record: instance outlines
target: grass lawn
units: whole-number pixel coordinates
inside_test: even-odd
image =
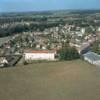
[[[75,60],[77,61],[61,62],[45,63],[29,65],[27,66],[21,66],[10,68],[0,69],[0,100],[100,100],[100,69],[87,63],[80,60]]]

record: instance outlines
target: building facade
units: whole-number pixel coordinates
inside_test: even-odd
[[[24,53],[24,57],[25,61],[30,60],[49,60],[47,61],[53,60],[51,61],[55,60],[55,56],[56,52],[55,51],[43,50],[25,50]]]

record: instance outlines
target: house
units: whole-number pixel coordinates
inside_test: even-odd
[[[86,30],[84,29],[86,28],[81,28],[81,33],[84,34]]]
[[[6,58],[4,57],[0,57],[0,67],[5,67],[3,66],[8,65],[8,62]]]
[[[100,66],[100,55],[97,54],[93,52],[89,52],[83,55],[85,61],[87,61],[92,64],[99,66]]]
[[[24,50],[24,57],[25,61],[30,60],[47,60],[51,61],[55,60],[55,57],[56,51],[52,50],[36,50],[26,49],[28,50]]]
[[[98,27],[97,31],[100,32],[100,27]]]

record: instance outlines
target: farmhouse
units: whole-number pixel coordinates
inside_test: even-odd
[[[29,60],[50,60],[48,61],[52,60],[50,61],[55,60],[55,57],[56,51],[52,50],[35,50],[27,49],[29,50],[24,50],[24,58],[26,61]]]
[[[99,66],[100,66],[100,55],[97,54],[93,52],[89,52],[83,55],[85,61],[87,61],[92,64]]]

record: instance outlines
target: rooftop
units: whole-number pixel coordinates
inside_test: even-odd
[[[57,51],[53,50],[37,50],[27,49],[23,51],[26,53],[55,53]]]
[[[93,61],[97,61],[100,60],[100,55],[97,54],[93,52],[89,52],[83,55]]]

